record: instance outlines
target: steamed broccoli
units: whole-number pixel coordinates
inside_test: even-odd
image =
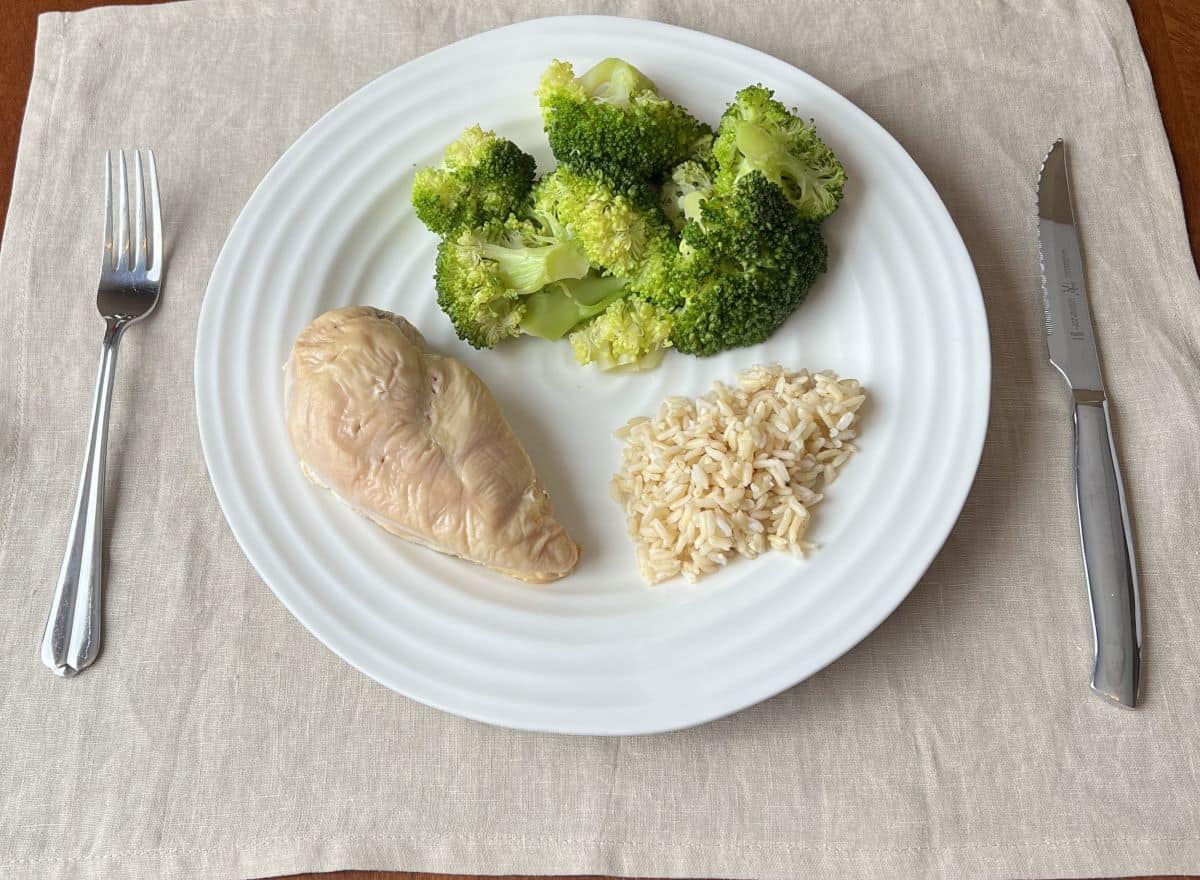
[[[537,94],[558,168],[535,183],[534,160],[510,142],[475,125],[448,147],[441,167],[418,171],[411,200],[421,221],[440,235],[435,278],[438,301],[461,338],[479,349],[522,334],[557,340],[568,336],[577,361],[610,370],[646,369],[657,365],[668,347],[701,356],[764,341],[794,312],[826,265],[827,254],[819,223],[839,206],[845,180],[845,170],[811,127],[759,85],[740,90],[723,115],[716,133],[662,96],[640,71],[620,59],[606,59],[578,78],[568,62],[555,61],[544,74]]]
[[[814,128],[773,98],[773,92],[760,84],[741,89],[722,117],[713,146],[713,154],[718,166],[716,185],[728,189],[739,179],[752,172],[759,172],[781,187],[797,211],[806,219],[818,221],[833,213],[841,199],[846,176],[844,168],[833,153],[818,137]]]
[[[667,347],[671,345],[672,324],[670,314],[637,297],[627,297],[612,304],[600,315],[570,335],[570,343],[579,364],[595,363],[603,370],[636,370],[651,369],[659,364]]]
[[[674,316],[671,338],[677,350],[689,354],[710,355],[730,348],[757,344],[770,337],[804,300],[813,281],[825,270],[827,250],[817,224],[798,215],[780,187],[758,172],[752,172],[738,180],[731,191],[714,194],[702,202],[699,220],[689,220],[683,230],[680,258],[672,287],[683,303]]]
[[[651,188],[643,185],[618,186],[602,177],[580,175],[565,168],[560,168],[538,182],[533,191],[534,210],[557,218],[579,242],[592,265],[608,274],[624,277],[633,289],[654,297],[664,289],[677,246],[676,237]]]
[[[492,220],[480,227],[466,229],[443,239],[438,249],[435,277],[439,305],[451,320],[459,337],[477,348],[490,348],[505,337],[519,335],[526,308],[522,298],[562,279],[584,278],[590,269],[586,256],[575,240],[562,228],[552,223],[537,222],[542,218],[521,219],[513,215],[503,222]]]
[[[543,75],[537,93],[550,146],[559,164],[586,175],[603,175],[621,185],[647,182],[656,178],[687,157],[698,142],[711,135],[711,130],[680,106],[661,97],[653,83],[627,61],[609,57],[577,78],[570,62],[554,61]]]
[[[476,226],[493,219],[504,219],[519,206],[529,193],[535,174],[535,160],[510,141],[476,125],[467,129],[446,148],[442,165],[418,170],[414,179],[411,199],[418,218],[433,232],[444,235],[462,228]]]

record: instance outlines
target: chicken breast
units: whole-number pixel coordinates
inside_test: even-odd
[[[422,335],[402,317],[369,306],[328,311],[311,322],[298,336],[286,366],[285,407],[287,431],[306,476],[391,533],[447,554],[455,555],[522,580],[539,583],[561,579],[575,568],[580,550],[556,520],[547,494],[540,484],[529,459],[485,384],[460,361],[428,351]]]

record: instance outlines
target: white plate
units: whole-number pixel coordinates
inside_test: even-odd
[[[351,95],[304,134],[268,173],[237,220],[214,269],[200,317],[195,368],[199,427],[211,478],[230,527],[263,580],[314,635],[351,664],[401,694],[464,716],[515,728],[590,734],[648,733],[693,725],[741,709],[801,681],[859,642],[903,600],[938,551],[960,511],[980,457],[989,400],[989,340],[978,284],[963,243],[933,188],[895,140],[855,106],[810,76],[774,58],[712,36],[646,21],[598,17],[561,17],[524,22],[462,41],[395,69]],[[847,198],[827,226],[831,267],[802,308],[767,344],[703,360],[671,353],[658,371],[610,376],[574,365],[568,345],[524,339],[481,354],[458,342],[433,300],[431,277],[435,242],[407,208],[413,169],[439,160],[441,148],[470,123],[498,130],[551,165],[532,91],[552,52],[583,69],[606,55],[631,59],[668,95],[714,123],[738,87],[761,81],[809,116],[848,168]],[[281,367],[300,328],[321,311],[351,304],[374,304],[411,318],[435,348],[462,358],[488,382],[536,464],[565,526],[583,546],[582,564],[568,580],[534,588],[390,537],[303,480],[282,425]],[[642,586],[620,512],[607,490],[620,450],[610,433],[633,415],[650,413],[666,394],[697,394],[751,364],[776,361],[860,378],[872,393],[860,448],[814,517],[811,538],[824,546],[805,562],[770,553],[753,562],[740,560],[698,585]]]

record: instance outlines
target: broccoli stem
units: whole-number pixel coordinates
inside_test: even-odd
[[[627,280],[616,276],[604,276],[592,275],[582,279],[562,282],[561,286],[566,294],[581,305],[586,306],[595,306],[603,302],[605,306],[614,300],[614,294],[626,292]]]
[[[735,143],[740,151],[753,162],[762,163],[775,160],[778,154],[785,152],[779,142],[760,126],[751,122],[742,122],[737,125],[735,137]]]
[[[607,58],[598,63],[578,78],[578,82],[587,94],[605,103],[623,107],[628,106],[631,96],[636,93],[649,90],[656,93],[657,89],[653,82],[632,65],[618,58]]]
[[[553,282],[568,278],[578,279],[586,276],[590,269],[589,263],[581,248],[572,240],[543,246],[516,248],[500,244],[488,244],[482,248],[483,255],[495,261],[504,284],[520,294],[531,294]]]
[[[562,339],[573,329],[588,319],[605,311],[611,303],[625,296],[628,292],[624,278],[590,276],[582,279],[561,281],[524,298],[525,312],[520,326],[523,333],[551,340]]]

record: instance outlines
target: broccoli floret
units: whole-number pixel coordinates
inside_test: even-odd
[[[757,171],[738,180],[731,193],[716,194],[703,201],[700,218],[685,224],[680,259],[671,285],[683,304],[675,314],[672,341],[680,352],[699,355],[711,355],[730,348],[757,344],[770,337],[805,299],[813,282],[825,270],[827,251],[818,224],[798,215],[781,188]]]
[[[522,296],[537,292],[547,285],[568,278],[584,278],[590,269],[586,256],[575,240],[560,226],[510,216],[505,222],[492,220],[478,228],[466,229],[445,238],[438,247],[435,281],[439,304],[451,320],[459,337],[476,348],[490,348],[506,337],[518,335],[525,312]]]
[[[561,339],[582,322],[603,312],[614,302],[628,294],[629,290],[624,279],[612,276],[590,275],[580,280],[568,279],[554,283],[523,299],[524,312],[520,327],[523,333],[551,340]]]
[[[665,288],[677,246],[674,232],[658,204],[654,189],[645,185],[618,186],[605,178],[580,175],[563,167],[540,180],[533,190],[534,210],[547,216],[554,216],[579,242],[592,265],[606,273],[624,278],[633,289],[653,297]]]
[[[467,129],[446,148],[442,165],[418,170],[414,178],[411,201],[418,217],[431,231],[444,235],[465,227],[474,227],[492,219],[504,219],[519,206],[529,193],[535,174],[535,160],[510,141],[476,125]]]
[[[814,127],[797,116],[774,98],[772,91],[758,84],[741,90],[722,116],[712,150],[718,166],[716,186],[727,190],[745,175],[757,171],[781,187],[798,212],[806,219],[818,221],[833,213],[841,200],[846,177],[844,168],[833,153],[818,137]]]
[[[579,364],[595,363],[603,370],[642,370],[654,368],[660,363],[666,348],[671,346],[672,321],[670,315],[639,297],[633,296],[617,300],[601,314],[570,335],[570,343]]]
[[[661,97],[653,83],[629,63],[610,57],[577,78],[570,62],[554,61],[543,75],[537,93],[550,146],[559,163],[581,174],[605,176],[621,185],[647,182],[659,177],[690,154],[698,142],[711,135],[711,130],[680,106]]]

